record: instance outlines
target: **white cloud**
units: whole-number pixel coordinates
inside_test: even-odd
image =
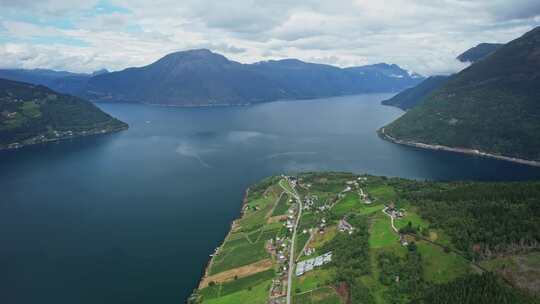
[[[204,47],[217,51],[236,61],[245,62],[293,57],[308,61],[346,66],[383,62],[396,63],[407,69],[428,75],[454,72],[464,67],[453,58],[463,51],[481,42],[508,42],[540,23],[540,5],[538,1],[516,0],[512,1],[494,0],[477,1],[467,0],[394,0],[382,1],[360,0],[342,0],[326,1],[304,0],[290,1],[232,0],[219,2],[207,0],[184,0],[180,2],[172,0],[112,0],[112,5],[125,8],[127,12],[105,12],[96,15],[81,13],[95,6],[99,2],[90,0],[78,1],[56,0],[33,1],[23,0],[0,0],[0,5],[8,10],[0,13],[0,34],[9,38],[0,41],[0,67],[42,67],[81,71],[90,71],[104,67],[114,70],[147,64],[172,51]],[[50,21],[52,13],[59,20],[69,19],[76,26],[71,29],[14,20],[18,11],[35,15],[37,21],[45,15]],[[48,37],[49,42],[27,40],[29,37]],[[86,46],[69,45],[65,39],[83,42]]]

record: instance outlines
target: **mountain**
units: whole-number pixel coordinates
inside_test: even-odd
[[[86,83],[91,76],[90,74],[74,73],[63,71],[59,71],[44,69],[0,69],[0,78],[46,86],[58,92],[75,95],[81,92],[86,87]]]
[[[451,148],[459,151],[478,154],[487,153],[492,155],[536,161],[540,161],[540,26],[519,38],[508,43],[484,59],[473,64],[454,76],[421,103],[381,130],[387,138],[406,144],[427,144],[429,148]],[[439,145],[445,147],[433,147]]]
[[[428,96],[435,90],[444,84],[448,80],[449,76],[439,75],[441,76],[433,76],[429,77],[413,88],[409,88],[399,93],[393,97],[387,100],[382,101],[382,104],[385,105],[395,106],[400,108],[404,110],[407,110],[411,108]]]
[[[95,76],[108,73],[110,72],[106,69],[99,69],[101,70],[97,70],[91,73],[91,76]]]
[[[44,86],[8,80],[0,78],[0,149],[16,148],[27,145],[76,137],[113,132],[128,128],[126,124],[108,115],[91,103],[74,96],[60,94]]]
[[[438,75],[440,76],[433,76],[429,77],[415,87],[410,88],[403,91],[390,99],[382,101],[382,104],[387,105],[395,106],[405,110],[409,109],[421,102],[447,81],[451,76]],[[504,44],[486,43],[481,43],[459,55],[456,59],[462,62],[468,62],[473,63],[483,59],[494,52]]]
[[[242,64],[205,49],[172,53],[147,66],[99,75],[90,78],[84,91],[80,95],[95,101],[117,101],[188,106],[206,105],[246,104],[285,99],[299,99],[334,96],[360,93],[397,91],[414,85],[423,80],[422,76],[408,73],[395,65],[377,65],[344,69],[328,65],[309,63],[294,59],[274,60],[249,64]]]
[[[413,87],[422,81],[424,77],[416,73],[410,73],[407,71],[394,64],[379,63],[379,64],[370,65],[355,67],[345,68],[346,71],[352,73],[362,81],[357,85],[360,85],[362,90],[368,92],[397,92],[409,87]]]
[[[462,62],[468,62],[473,63],[483,59],[494,52],[499,48],[505,44],[491,43],[481,43],[474,47],[469,49],[463,53],[458,56],[457,59]]]

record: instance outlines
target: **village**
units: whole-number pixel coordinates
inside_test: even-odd
[[[285,238],[278,237],[269,241],[267,248],[277,262],[278,266],[277,276],[272,282],[268,303],[273,304],[292,303],[289,297],[292,278],[290,278],[293,270],[296,277],[300,277],[307,273],[332,262],[332,252],[327,252],[315,257],[310,257],[316,253],[316,249],[308,245],[315,234],[325,235],[328,225],[324,214],[332,209],[335,204],[345,197],[346,193],[353,192],[358,193],[358,204],[370,205],[372,202],[367,192],[362,189],[361,183],[367,181],[366,177],[359,177],[355,180],[346,181],[344,188],[337,196],[337,200],[320,202],[318,195],[306,194],[302,200],[295,189],[302,188],[309,192],[310,184],[304,184],[297,177],[281,175],[290,188],[284,187],[284,191],[290,191],[294,199],[287,200],[291,205],[287,212],[287,216],[283,224],[289,233]],[[299,220],[300,211],[309,212],[319,215],[316,225],[310,228],[302,230],[301,234],[309,234],[309,237],[305,243],[303,247],[298,256],[291,258],[294,253],[292,244]],[[407,242],[394,225],[394,219],[405,217],[405,209],[396,209],[394,202],[390,202],[381,212],[391,217],[391,225],[394,231],[400,235],[400,242],[403,246],[407,246]],[[346,215],[337,222],[337,229],[340,233],[353,234],[355,229],[348,221]],[[310,258],[301,260],[302,256]],[[294,263],[288,263],[294,259]]]
[[[391,232],[399,236],[399,245],[407,246],[406,238],[401,234],[393,221],[402,219],[406,216],[405,209],[397,208],[392,199],[386,202],[372,198],[366,189],[367,178],[363,176],[345,180],[340,185],[341,190],[333,192],[329,195],[321,196],[319,190],[314,190],[312,184],[305,181],[302,177],[281,175],[276,185],[274,201],[270,210],[269,205],[251,204],[245,204],[243,208],[243,217],[264,212],[268,214],[266,221],[280,231],[265,241],[264,248],[271,258],[271,264],[265,264],[265,270],[269,265],[274,271],[267,292],[266,303],[275,304],[291,304],[298,293],[297,285],[306,277],[310,277],[312,272],[323,271],[327,265],[332,264],[335,253],[331,250],[322,250],[320,244],[331,240],[338,234],[351,236],[359,232],[351,222],[351,218],[358,214],[353,210],[372,210],[391,219],[386,222]],[[208,286],[214,278],[222,277],[232,279],[232,273],[242,272],[243,266],[229,271],[231,275],[227,271],[204,279],[200,286]],[[228,255],[220,246],[212,255],[212,265],[215,259],[219,260]],[[268,188],[262,195],[269,196]],[[237,228],[233,223],[233,233]],[[249,237],[250,242],[257,242]],[[283,211],[274,212],[278,208]],[[215,264],[208,267],[216,268]]]

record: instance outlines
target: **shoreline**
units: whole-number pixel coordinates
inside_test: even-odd
[[[226,235],[223,239],[221,243],[216,249],[206,264],[203,274],[199,280],[196,290],[200,289],[204,280],[209,276],[208,272],[215,256],[221,249],[230,235],[233,231],[236,223],[239,219],[241,219],[244,213],[245,205],[247,204],[250,190],[249,186],[245,191],[241,206],[239,217],[235,218],[230,224],[230,227]]]
[[[434,145],[417,142],[401,140],[395,138],[385,133],[384,126],[377,131],[377,132],[382,139],[387,140],[396,144],[436,151],[444,151],[464,154],[477,156],[489,158],[511,162],[536,167],[540,167],[540,161],[535,161],[494,154],[489,153],[473,149],[452,147],[441,145]]]
[[[0,145],[0,151],[13,151],[32,146],[35,146],[41,144],[45,145],[52,143],[57,143],[68,140],[94,136],[105,135],[109,134],[116,133],[129,129],[128,125],[121,127],[106,131],[107,132],[98,131],[94,132],[90,132],[83,135],[79,134],[75,136],[69,136],[47,139],[30,143],[19,143],[15,142],[4,146]],[[35,138],[39,137],[39,135],[34,137]]]
[[[363,93],[353,93],[325,96],[315,96],[296,98],[275,99],[269,100],[263,100],[246,102],[232,103],[222,103],[190,104],[168,104],[137,101],[118,100],[116,101],[112,100],[93,99],[89,99],[92,103],[99,104],[113,104],[117,103],[136,104],[161,107],[180,108],[207,108],[246,107],[269,103],[280,102],[286,102],[305,101],[321,99],[326,99],[337,98],[361,95],[366,95],[395,94],[399,92],[365,92]]]

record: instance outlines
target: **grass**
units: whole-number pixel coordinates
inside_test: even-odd
[[[384,209],[384,205],[382,204],[372,204],[368,205],[362,204],[362,207],[359,212],[362,215],[366,215],[368,216],[377,212],[379,212]]]
[[[369,241],[370,248],[381,248],[386,247],[399,246],[399,236],[392,230],[391,225],[390,218],[384,214],[380,213],[372,218],[373,222],[371,226]]]
[[[446,253],[441,247],[433,245],[423,241],[415,243],[422,257],[424,272],[424,278],[428,281],[435,283],[445,283],[453,280],[461,276],[468,274],[470,270],[470,266],[468,261],[452,252]]]
[[[324,287],[319,289],[299,295],[294,296],[293,303],[298,304],[338,304],[342,303],[342,301],[333,288],[329,287]]]
[[[279,229],[273,229],[269,230],[265,230],[261,231],[256,240],[251,239],[249,240],[256,242],[252,244],[245,238],[239,238],[235,237],[235,239],[227,241],[223,246],[220,254],[214,258],[212,266],[209,272],[212,275],[224,271],[253,263],[269,257],[269,255],[265,248],[266,241],[274,237],[277,233]]]
[[[311,242],[310,246],[316,249],[320,248],[321,247],[326,243],[333,239],[337,233],[337,227],[335,226],[331,226],[326,229],[324,234],[316,233],[315,234]]]
[[[316,289],[329,284],[332,279],[333,275],[333,271],[330,269],[319,268],[309,272],[300,277],[296,278],[295,290],[300,288],[300,293]]]
[[[268,292],[271,285],[271,280],[267,280],[256,285],[224,296],[207,300],[203,300],[203,304],[231,304],[246,303],[247,300],[251,304],[267,304]]]
[[[298,231],[297,234],[296,238],[295,251],[295,257],[298,257],[302,250],[305,245],[309,239],[310,235],[310,232],[304,233],[302,231]]]
[[[221,284],[217,284],[213,286],[210,286],[200,290],[200,294],[202,295],[204,300],[207,300],[224,296],[252,288],[256,286],[261,283],[265,282],[274,278],[275,274],[274,270],[268,270],[246,277],[242,278],[229,282]]]
[[[412,211],[407,210],[405,213],[405,217],[398,219],[395,220],[394,223],[397,228],[400,229],[408,225],[409,222],[411,222],[412,226],[416,228],[417,227],[428,228],[429,224],[426,220],[422,219],[418,214]]]
[[[380,186],[371,187],[367,189],[368,192],[371,197],[375,198],[375,200],[385,203],[389,201],[393,201],[397,199],[397,195],[393,187],[386,185],[378,185]]]
[[[286,214],[289,208],[289,202],[288,204],[289,196],[289,195],[284,193],[281,197],[274,209],[272,215],[270,216],[275,216],[282,215]]]
[[[22,110],[23,115],[30,118],[37,118],[41,116],[40,106],[34,102],[30,101],[26,102],[24,102],[21,108]]]
[[[332,213],[339,217],[341,217],[349,213],[357,211],[359,212],[362,208],[362,203],[360,202],[358,194],[355,192],[349,192],[332,208]]]
[[[282,179],[279,181],[279,185],[287,192],[292,196],[296,193],[287,181],[288,180]]]
[[[265,220],[268,214],[272,208],[272,204],[267,204],[263,208],[248,214],[244,217],[238,221],[241,231],[250,231],[258,229],[262,227],[266,221]]]

